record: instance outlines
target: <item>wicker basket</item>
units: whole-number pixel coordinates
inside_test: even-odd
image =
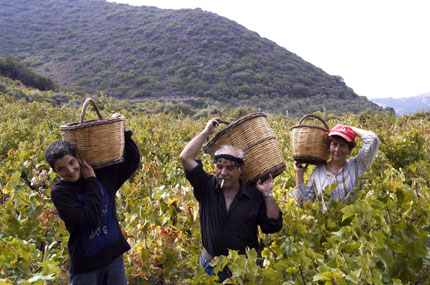
[[[310,114],[311,115],[306,115],[299,120],[298,124],[292,127],[291,142],[294,160],[302,163],[306,163],[318,165],[326,163],[329,156],[328,143],[328,138],[329,128],[325,121],[318,116]],[[318,126],[301,124],[304,120],[311,117],[316,118],[322,122],[325,128]]]
[[[60,126],[60,129],[62,133],[63,140],[70,142],[76,149],[78,155],[81,159],[85,159],[93,168],[100,168],[123,161],[124,141],[124,117],[120,116],[121,117],[103,119],[93,99],[89,98],[84,101],[81,117],[81,121]],[[84,121],[87,107],[90,102],[92,104],[97,114],[99,119],[94,120]]]
[[[260,112],[248,115],[230,124],[218,133],[208,142],[204,148],[204,152],[213,155],[220,146],[225,145],[231,145],[243,150],[245,164],[242,174],[242,178],[246,184],[254,184],[260,177],[263,181],[270,174],[274,177],[285,171],[285,165],[283,157],[275,136],[266,118],[265,114]]]

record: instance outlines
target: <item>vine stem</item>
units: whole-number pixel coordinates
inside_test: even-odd
[[[305,283],[303,284],[307,284],[304,278],[301,266],[299,263],[299,268],[303,282]]]

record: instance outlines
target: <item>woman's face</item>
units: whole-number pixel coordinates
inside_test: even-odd
[[[340,162],[344,162],[347,158],[351,152],[351,151],[348,144],[343,140],[338,138],[333,137],[329,148],[332,160]]]

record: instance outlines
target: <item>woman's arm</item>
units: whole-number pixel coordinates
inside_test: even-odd
[[[312,174],[309,181],[307,185],[304,184],[304,174],[307,170],[308,165],[303,166],[302,163],[296,162],[295,161],[294,167],[295,165],[296,179],[296,187],[288,194],[292,197],[297,201],[297,203],[301,204],[301,202],[315,199],[315,192],[312,181],[312,177],[314,174],[313,172]]]
[[[357,136],[362,137],[367,135],[372,134],[372,132],[365,130],[355,127],[350,126],[350,128],[354,131]]]
[[[355,169],[356,175],[357,177],[361,176],[375,158],[379,148],[380,141],[376,134],[370,131],[363,130],[355,127],[350,128],[363,140],[363,145],[359,152],[356,156],[349,160],[349,163],[353,164]]]
[[[302,184],[304,184],[304,174],[307,170],[308,164],[303,165],[302,163],[295,161],[294,166],[294,167],[296,174],[296,185],[297,187]]]

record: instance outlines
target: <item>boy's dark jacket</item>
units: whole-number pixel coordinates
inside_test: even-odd
[[[96,270],[105,266],[131,248],[123,236],[118,222],[116,213],[115,194],[121,186],[134,172],[139,167],[140,157],[138,149],[131,137],[132,131],[126,131],[125,136],[124,161],[118,164],[95,170],[96,178],[80,179],[75,182],[60,181],[53,188],[51,192],[51,198],[60,216],[64,221],[70,236],[68,243],[68,247],[70,259],[70,273],[77,274]]]

